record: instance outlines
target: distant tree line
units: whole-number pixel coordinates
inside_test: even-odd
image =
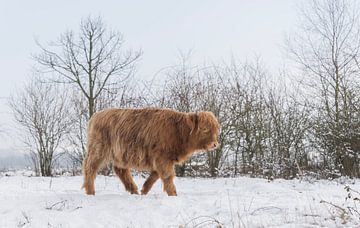
[[[360,153],[360,114],[359,75],[360,25],[359,11],[355,1],[317,0],[304,6],[301,11],[301,22],[295,33],[290,34],[284,43],[287,56],[294,66],[291,70],[284,70],[276,75],[269,73],[260,57],[243,62],[235,60],[207,65],[191,64],[191,55],[182,54],[178,65],[165,68],[160,73],[161,78],[148,81],[135,80],[136,66],[143,52],[125,49],[122,35],[107,28],[101,18],[86,18],[81,23],[79,33],[69,32],[62,34],[57,41],[46,45],[39,44],[40,53],[34,56],[37,75],[21,92],[12,96],[10,103],[15,119],[22,130],[20,135],[30,153],[34,169],[41,175],[47,176],[51,175],[58,156],[65,154],[70,158],[73,170],[79,170],[86,151],[86,125],[93,113],[108,107],[137,107],[152,106],[172,108],[184,112],[210,110],[218,117],[221,127],[219,138],[220,146],[216,151],[198,153],[176,169],[178,176],[235,176],[245,174],[270,178],[291,178],[312,175],[322,178],[342,176],[360,177],[359,157]]]

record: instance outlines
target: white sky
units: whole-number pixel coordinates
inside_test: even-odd
[[[232,55],[241,60],[256,54],[261,56],[266,65],[272,70],[276,70],[282,66],[280,46],[283,42],[284,37],[296,24],[296,8],[301,0],[181,0],[124,1],[120,0],[104,1],[86,0],[59,0],[55,1],[43,0],[12,0],[0,2],[0,7],[0,127],[7,132],[0,138],[0,149],[17,148],[20,143],[15,140],[10,112],[5,98],[18,89],[30,78],[32,63],[31,54],[39,52],[35,42],[35,37],[42,43],[54,40],[62,33],[68,29],[77,30],[81,19],[90,15],[101,15],[108,26],[123,33],[126,42],[124,46],[136,49],[141,48],[144,53],[138,67],[138,77],[150,78],[161,68],[177,63],[179,50],[186,51],[193,49],[193,62],[216,61],[227,59]]]

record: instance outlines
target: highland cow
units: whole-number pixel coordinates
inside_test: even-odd
[[[83,186],[87,194],[95,194],[94,182],[98,169],[103,165],[111,161],[113,162],[113,169],[124,185],[126,190],[132,194],[138,194],[138,189],[131,175],[130,169],[134,169],[144,171],[151,171],[150,175],[142,187],[141,194],[147,194],[153,185],[160,177],[163,182],[164,191],[170,196],[177,196],[176,189],[173,181],[175,174],[174,166],[183,162],[191,156],[196,151],[217,149],[218,144],[217,140],[219,128],[219,124],[212,112],[199,112],[185,113],[176,111],[169,109],[151,108],[137,109],[121,109],[111,108],[95,113],[89,121],[88,131],[87,154],[83,164],[83,168],[84,182]]]

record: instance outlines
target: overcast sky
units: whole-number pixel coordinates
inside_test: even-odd
[[[141,48],[144,53],[138,66],[138,76],[144,78],[150,78],[159,70],[164,67],[176,64],[179,51],[193,50],[193,62],[214,61],[227,60],[232,55],[241,60],[256,54],[261,56],[268,68],[275,70],[283,65],[280,48],[286,33],[290,32],[296,24],[297,7],[301,1],[283,0],[179,0],[126,1],[66,0],[59,1],[39,0],[25,1],[13,0],[0,2],[0,75],[1,79],[0,88],[0,128],[6,131],[0,139],[0,154],[2,149],[19,149],[20,143],[16,141],[12,131],[11,116],[5,100],[12,93],[18,89],[30,78],[32,63],[31,54],[39,52],[34,40],[37,39],[42,43],[54,40],[67,29],[78,30],[81,19],[90,15],[102,16],[107,26],[119,31],[124,35],[126,47],[137,49]]]

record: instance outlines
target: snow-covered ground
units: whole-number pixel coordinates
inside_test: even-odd
[[[346,208],[345,202],[350,205],[351,201],[345,201],[344,183],[337,181],[318,181],[311,183],[307,181],[291,180],[276,180],[269,182],[264,179],[242,177],[225,179],[226,178],[210,179],[176,178],[175,182],[178,193],[178,197],[168,197],[162,190],[161,181],[157,182],[149,194],[145,196],[128,194],[116,177],[110,177],[98,176],[96,180],[96,196],[86,196],[81,189],[82,177],[56,177],[52,178],[17,176],[0,176],[0,227],[104,227],[108,228],[115,227],[337,227],[341,226],[350,227],[360,226],[356,217],[349,217],[329,204],[332,203]],[[354,189],[360,189],[359,179],[349,186]],[[136,177],[135,180],[139,186],[144,182],[144,178]],[[321,199],[329,203],[320,203]]]

